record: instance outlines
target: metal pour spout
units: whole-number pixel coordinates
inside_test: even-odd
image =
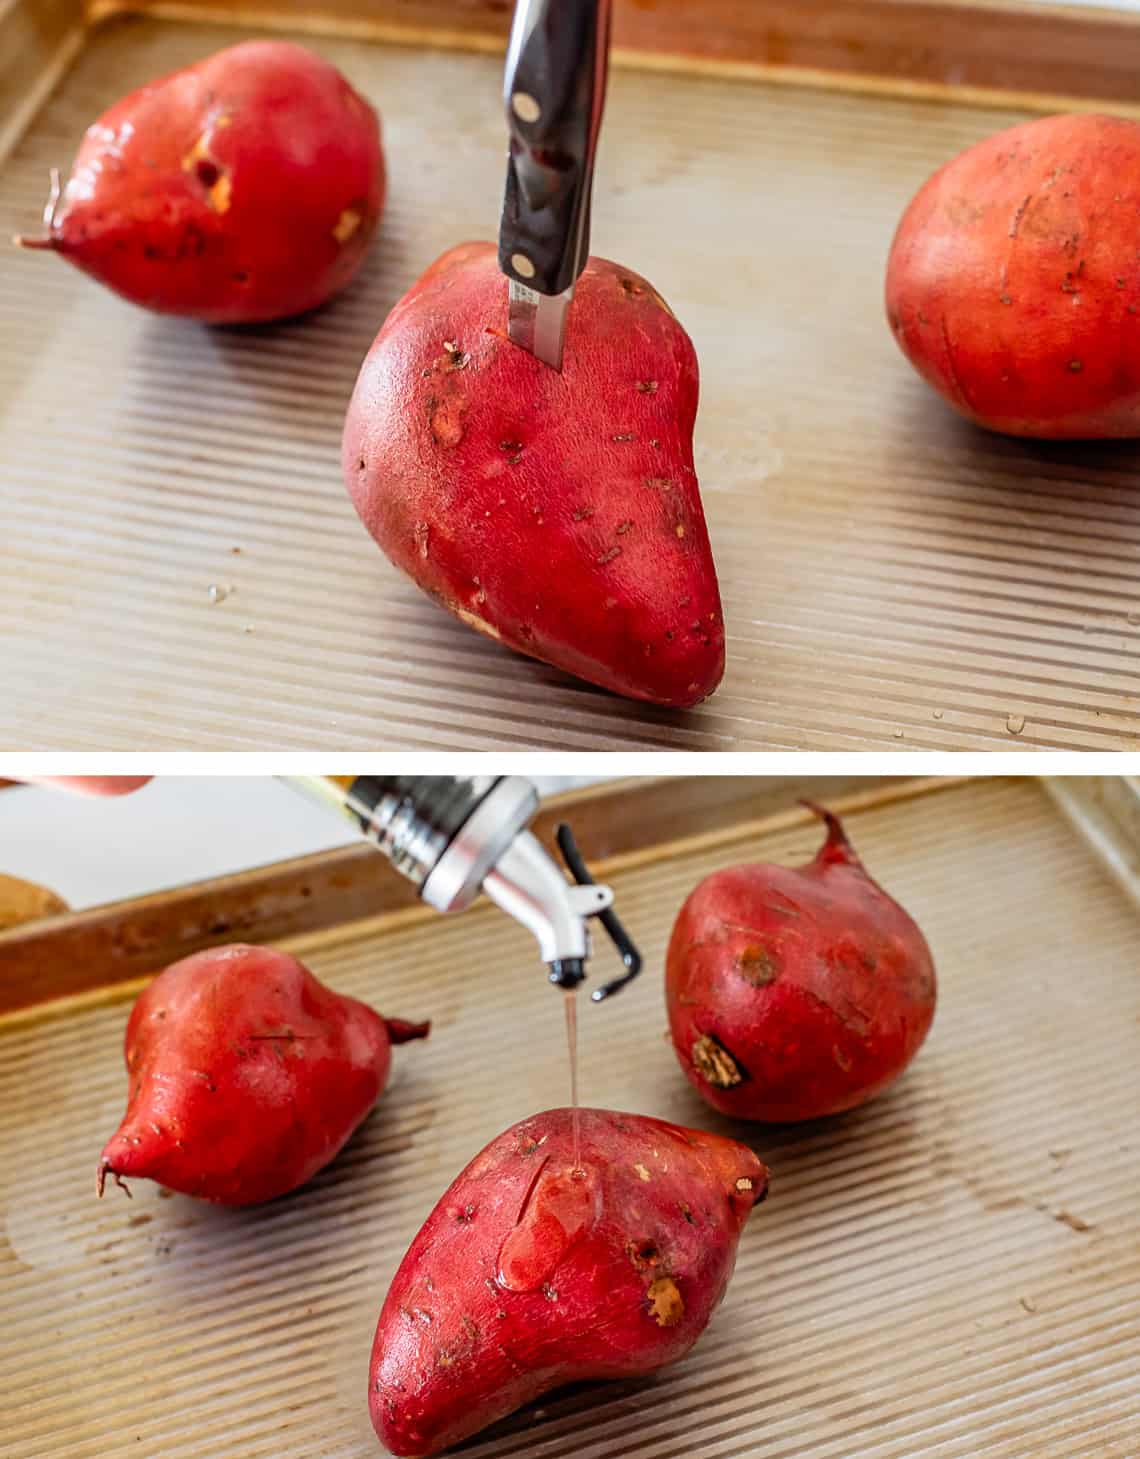
[[[521,831],[482,883],[488,897],[531,932],[539,942],[541,959],[550,966],[550,982],[564,988],[572,988],[585,979],[585,962],[591,951],[586,919],[608,910],[613,904],[613,891],[607,886],[569,884],[559,868],[530,831]]]
[[[443,912],[463,911],[483,892],[536,938],[552,984],[568,990],[583,982],[591,949],[588,920],[597,916],[621,955],[626,971],[622,976],[592,992],[596,1002],[628,983],[640,971],[641,957],[613,910],[613,890],[593,882],[567,825],[558,827],[558,845],[575,880],[568,882],[561,868],[527,827],[538,806],[535,786],[523,777],[391,776],[387,777],[297,777],[294,784],[349,817],[400,873],[417,885],[423,901]]]

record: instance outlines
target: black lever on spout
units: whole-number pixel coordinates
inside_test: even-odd
[[[624,974],[593,990],[591,994],[591,1001],[600,1002],[626,987],[641,972],[642,956],[612,907],[597,915],[614,945],[626,970]],[[580,885],[594,885],[595,881],[586,865],[568,824],[560,823],[556,831],[556,840],[560,851],[576,883]]]

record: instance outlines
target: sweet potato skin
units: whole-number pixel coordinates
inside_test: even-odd
[[[761,863],[734,866],[711,874],[689,895],[675,922],[667,954],[666,994],[671,1036],[678,1061],[693,1086],[714,1109],[739,1118],[770,1122],[798,1121],[837,1113],[865,1102],[900,1076],[923,1043],[935,1013],[936,981],[931,953],[917,924],[867,874],[835,817],[828,819],[828,837],[814,861],[799,869]]]
[[[1136,269],[1136,219],[1140,204],[1140,123],[1101,115],[1067,115],[1038,119],[999,133],[960,154],[932,176],[905,211],[891,249],[886,278],[886,313],[896,340],[915,368],[960,413],[980,425],[1015,436],[1058,438],[1132,437],[1140,434],[1140,274]]]
[[[273,949],[237,944],[198,953],[171,965],[142,992],[132,1011],[124,1038],[130,1097],[124,1119],[102,1153],[97,1179],[101,1194],[106,1175],[148,1178],[186,1194],[234,1207],[267,1201],[299,1187],[332,1160],[375,1103],[388,1079],[391,1043],[427,1035],[429,1025],[384,1019],[367,1005],[326,988],[297,960]]]
[[[125,96],[87,130],[49,234],[54,250],[124,297],[147,308],[216,323],[245,323],[283,318],[313,308],[346,286],[361,264],[384,204],[385,172],[377,115],[334,67],[304,48],[278,40],[239,43]]]
[[[625,696],[680,707],[694,704],[712,692],[724,672],[724,635],[719,591],[693,464],[692,433],[698,403],[698,370],[692,343],[655,290],[643,278],[604,259],[590,259],[571,306],[561,375],[508,341],[507,287],[490,244],[472,243],[449,250],[426,272],[389,315],[362,368],[347,416],[342,446],[345,484],[366,527],[392,561],[464,623],[516,649]]]
[[[500,1134],[459,1175],[418,1233],[396,1274],[380,1315],[370,1365],[369,1402],[376,1433],[393,1455],[427,1455],[448,1448],[540,1395],[570,1381],[643,1375],[683,1356],[703,1331],[731,1276],[739,1234],[751,1208],[767,1194],[767,1170],[750,1150],[734,1141],[649,1118],[598,1110],[581,1110],[581,1178],[573,1177],[572,1110],[538,1113]]]

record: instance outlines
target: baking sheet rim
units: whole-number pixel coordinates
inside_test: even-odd
[[[599,879],[635,870],[675,857],[707,850],[810,824],[816,819],[812,811],[802,803],[759,816],[729,822],[719,829],[664,840],[647,847],[599,858],[591,869]],[[95,1008],[110,1006],[135,998],[157,973],[152,973],[0,1013],[0,1038],[10,1029],[45,1022]],[[843,817],[964,787],[984,779],[1044,779],[1040,777],[955,775],[914,778],[831,797],[828,807]],[[342,939],[348,926],[355,936],[379,936],[429,921],[439,915],[432,908],[419,904],[280,938],[282,944],[302,943],[308,951]],[[492,905],[482,898],[471,910],[486,913]],[[76,912],[49,919],[55,925],[84,913]],[[567,792],[567,802],[583,798],[583,790]],[[122,903],[125,917],[134,901]],[[256,928],[247,931],[256,938]]]

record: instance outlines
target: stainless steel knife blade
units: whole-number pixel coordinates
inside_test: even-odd
[[[513,279],[509,282],[509,309],[508,330],[510,339],[555,370],[562,370],[567,310],[575,293],[573,284],[561,294],[550,296],[542,294]]]

